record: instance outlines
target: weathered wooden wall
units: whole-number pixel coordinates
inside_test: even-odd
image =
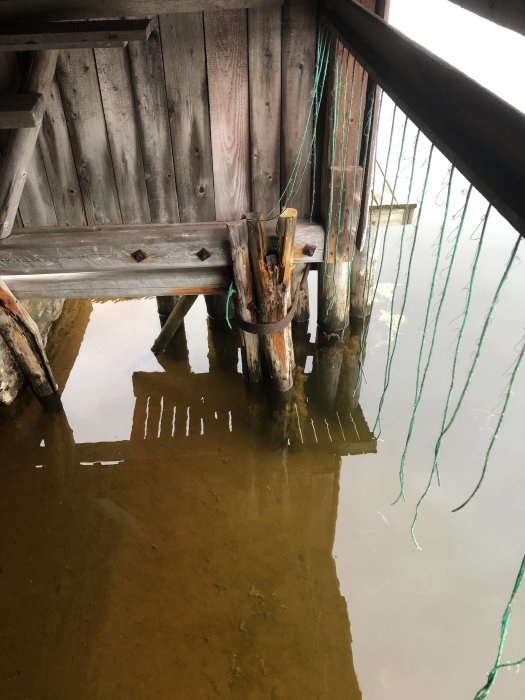
[[[287,0],[283,6],[259,7],[199,12],[164,14],[153,18],[153,30],[148,42],[130,42],[126,48],[64,50],[60,52],[56,76],[19,210],[19,225],[32,227],[184,222],[237,219],[247,211],[267,211],[277,203],[282,184],[289,177],[308,114],[309,98],[313,83],[317,26],[317,0]],[[0,56],[0,92],[12,90],[16,84],[19,58]],[[308,165],[303,187],[296,200],[300,217],[309,214],[310,176]]]

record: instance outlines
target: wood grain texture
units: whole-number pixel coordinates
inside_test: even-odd
[[[160,23],[170,124],[178,195],[180,219],[185,222],[212,220],[216,218],[212,158],[203,17],[201,13],[160,16]]]
[[[133,90],[127,54],[124,49],[95,49],[95,57],[107,131],[110,145],[121,214],[123,223],[143,223],[151,220],[144,171],[138,125],[136,119]]]
[[[87,22],[69,22],[14,25],[3,24],[0,28],[0,51],[18,51],[75,48],[85,48],[119,46],[123,46],[129,41],[143,41],[148,38],[150,29],[149,19],[121,19],[116,20],[98,20]]]
[[[24,226],[57,226],[57,219],[46,171],[38,144],[37,144],[34,150],[32,158],[27,168],[27,177],[20,201],[19,210],[22,220]]]
[[[110,298],[210,294],[225,294],[232,278],[228,270],[215,268],[201,271],[189,270],[161,270],[141,271],[137,270],[114,272],[61,273],[44,275],[30,275],[8,276],[2,277],[17,297],[23,299],[43,298],[48,299],[77,298]]]
[[[87,224],[85,215],[81,192],[58,84],[54,79],[46,103],[46,109],[38,141],[46,171],[57,220],[59,226],[81,226]]]
[[[312,90],[314,82],[317,29],[317,0],[287,0],[283,8],[282,63],[282,131],[281,154],[281,180],[284,185],[288,182],[298,155],[301,141],[307,124]],[[287,204],[296,208],[300,217],[309,216],[310,210],[312,169],[308,162],[310,155],[309,151],[312,135],[312,120],[310,120],[306,135],[305,147],[300,166],[300,174],[304,173],[302,185],[294,200]]]
[[[60,88],[80,185],[83,197],[85,213],[89,224],[119,223],[121,218],[112,160],[107,136],[94,56],[92,50],[70,50],[61,52],[57,69],[57,78]]]
[[[34,274],[58,272],[82,272],[102,270],[185,269],[196,269],[229,268],[232,264],[227,226],[216,222],[211,223],[135,226],[122,226],[49,229],[37,228],[18,231],[0,244],[0,274]],[[306,221],[298,222],[293,253],[293,263],[321,262],[324,246],[324,232],[321,226]],[[268,247],[276,247],[275,225],[274,221],[264,224]],[[303,253],[305,245],[315,245],[314,257],[309,257]],[[210,257],[203,261],[196,255],[203,247],[210,253]],[[144,253],[139,262],[132,254],[137,251]]]
[[[6,148],[6,154],[3,160],[0,183],[0,238],[5,238],[11,233],[17,213],[20,200],[27,177],[27,169],[31,161],[41,125],[41,120],[36,126],[30,129],[21,129],[11,132]],[[32,61],[26,86],[28,92],[41,94],[47,99],[55,71],[58,51],[48,51],[46,52],[35,52]]]
[[[147,42],[130,44],[128,48],[142,149],[142,153],[151,218],[153,222],[164,223],[179,221],[178,201],[168,116],[165,79],[158,21],[152,22],[152,32]]]
[[[208,10],[230,10],[251,7],[262,7],[282,4],[282,0],[1,0],[0,5],[0,20],[24,20],[49,21],[71,19],[81,19],[108,17],[141,17],[161,14],[194,12]]]
[[[277,204],[280,194],[280,143],[281,121],[281,44],[282,12],[280,7],[254,9],[248,10],[248,24],[250,108],[251,164],[251,192],[253,209],[267,213]]]
[[[30,128],[36,126],[41,119],[45,106],[43,96],[36,94],[27,94],[20,93],[16,94],[0,94],[0,129],[7,129]]]
[[[240,218],[250,207],[250,183],[248,77],[247,23],[246,12],[242,10],[228,12],[223,11],[204,13],[210,104],[210,114],[214,177],[216,218],[222,220]]]

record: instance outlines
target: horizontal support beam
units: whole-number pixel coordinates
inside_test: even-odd
[[[232,277],[227,269],[214,268],[200,271],[196,270],[146,270],[134,269],[116,272],[114,271],[33,275],[1,276],[18,299],[106,298],[193,295],[198,294],[213,295],[227,292]]]
[[[30,128],[37,126],[41,121],[45,107],[45,102],[42,94],[4,94],[0,95],[0,129],[7,129]]]
[[[120,271],[134,274],[140,270],[191,270],[198,271],[230,268],[232,264],[227,225],[219,222],[188,224],[114,226],[52,229],[21,229],[0,242],[0,275],[14,275],[56,273],[107,272],[116,273]],[[304,221],[298,223],[293,253],[295,263],[314,263],[323,261],[324,241],[324,228],[320,225]],[[276,221],[266,223],[268,239],[271,247]]]
[[[521,234],[525,236],[525,200],[523,193],[525,166],[525,115],[451,66],[391,27],[383,20],[351,0],[326,0],[324,15],[345,46],[421,130]]]
[[[283,0],[0,0],[0,20],[35,21],[69,20],[111,17],[138,17],[185,12],[192,12],[278,6],[283,4]]]
[[[450,0],[468,10],[477,14],[484,18],[525,35],[525,5],[523,0],[491,0]]]
[[[151,23],[149,19],[125,19],[123,20],[107,20],[60,22],[43,23],[32,25],[22,23],[0,26],[0,51],[19,51],[76,48],[100,48],[123,47],[130,41],[146,41],[151,33]]]

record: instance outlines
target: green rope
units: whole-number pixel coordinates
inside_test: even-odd
[[[229,304],[231,299],[236,292],[233,280],[230,284],[226,298],[225,310],[226,322],[231,331],[232,327],[229,316]]]
[[[438,246],[427,305],[423,330],[417,365],[415,397],[409,427],[401,460],[399,473],[400,491],[393,503],[397,503],[402,497],[405,501],[404,490],[406,457],[411,439],[416,416],[422,393],[422,388],[431,361],[433,348],[436,336],[438,322],[452,268],[459,239],[459,232],[453,250],[453,256],[447,272],[447,276],[435,320],[433,333],[426,365],[422,374],[422,366],[423,354],[431,307],[441,254],[445,228],[447,222],[454,171],[454,166],[451,167],[447,189],[447,193],[444,216],[440,231]],[[421,374],[423,378],[420,385]]]
[[[525,339],[524,339],[519,353],[516,359],[507,388],[503,405],[494,431],[488,446],[481,474],[478,482],[471,494],[462,504],[454,509],[453,512],[457,512],[466,506],[474,497],[479,490],[483,482],[485,477],[490,456],[505,416],[512,393],[513,388],[517,375],[525,354]]]
[[[503,668],[507,668],[519,666],[525,662],[525,657],[516,662],[504,663],[500,663],[504,645],[508,629],[513,606],[515,598],[525,577],[525,556],[524,556],[510,597],[502,617],[499,643],[495,663],[488,676],[487,684],[477,692],[474,700],[485,700],[495,682],[499,670]]]
[[[438,460],[440,448],[448,415],[449,408],[455,383],[458,362],[464,333],[469,316],[475,280],[481,251],[491,209],[491,205],[489,205],[485,214],[482,229],[475,254],[468,286],[466,302],[461,326],[457,336],[450,382],[443,415],[440,435],[434,449],[434,459],[428,482],[422,494],[417,502],[411,528],[413,540],[415,540],[415,528],[422,503],[430,491],[434,476],[439,474]]]
[[[374,260],[379,238],[379,231],[385,191],[387,175],[393,141],[393,137],[397,110],[397,105],[394,103],[394,107],[390,132],[384,174],[383,183],[380,200],[372,256],[372,260]],[[370,323],[370,317],[367,323],[363,323],[361,334],[360,348],[358,358],[359,374],[354,391],[354,396],[360,388],[363,372],[363,356]],[[386,243],[386,239],[383,237],[383,244],[380,267],[377,277],[377,284],[375,285],[373,297],[371,301],[371,309],[373,306],[381,273]],[[367,292],[367,299],[370,299],[370,290],[372,287],[372,266],[370,266],[370,271],[364,285],[368,287]]]
[[[412,164],[403,223],[399,251],[397,267],[390,307],[390,317],[388,337],[387,354],[385,366],[383,391],[380,398],[378,410],[373,430],[375,434],[378,427],[377,438],[381,433],[381,414],[390,379],[391,367],[396,349],[399,330],[402,320],[407,293],[407,285],[405,287],[405,291],[402,308],[397,326],[394,332],[394,338],[392,343],[394,311],[395,299],[398,286],[403,255],[404,242],[407,224],[406,222],[412,190],[420,131],[418,130],[415,141],[412,157]],[[410,267],[414,250],[415,243],[413,243],[410,257],[407,278],[407,284],[410,276]],[[389,216],[389,222],[393,207],[393,196]]]
[[[481,334],[476,346],[475,354],[467,375],[466,379],[454,410],[450,418],[445,426],[442,430],[438,439],[441,445],[442,438],[446,434],[453,424],[458,414],[468,389],[483,347],[485,337],[496,307],[512,266],[516,257],[519,246],[521,242],[521,235],[518,236],[500,281],[497,286],[486,317],[483,326]]]

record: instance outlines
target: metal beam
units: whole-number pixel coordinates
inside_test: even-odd
[[[398,32],[381,19],[350,0],[326,0],[324,15],[344,44],[408,116],[521,234],[525,237],[525,200],[523,193],[525,182],[525,115],[518,111],[450,65]]]

